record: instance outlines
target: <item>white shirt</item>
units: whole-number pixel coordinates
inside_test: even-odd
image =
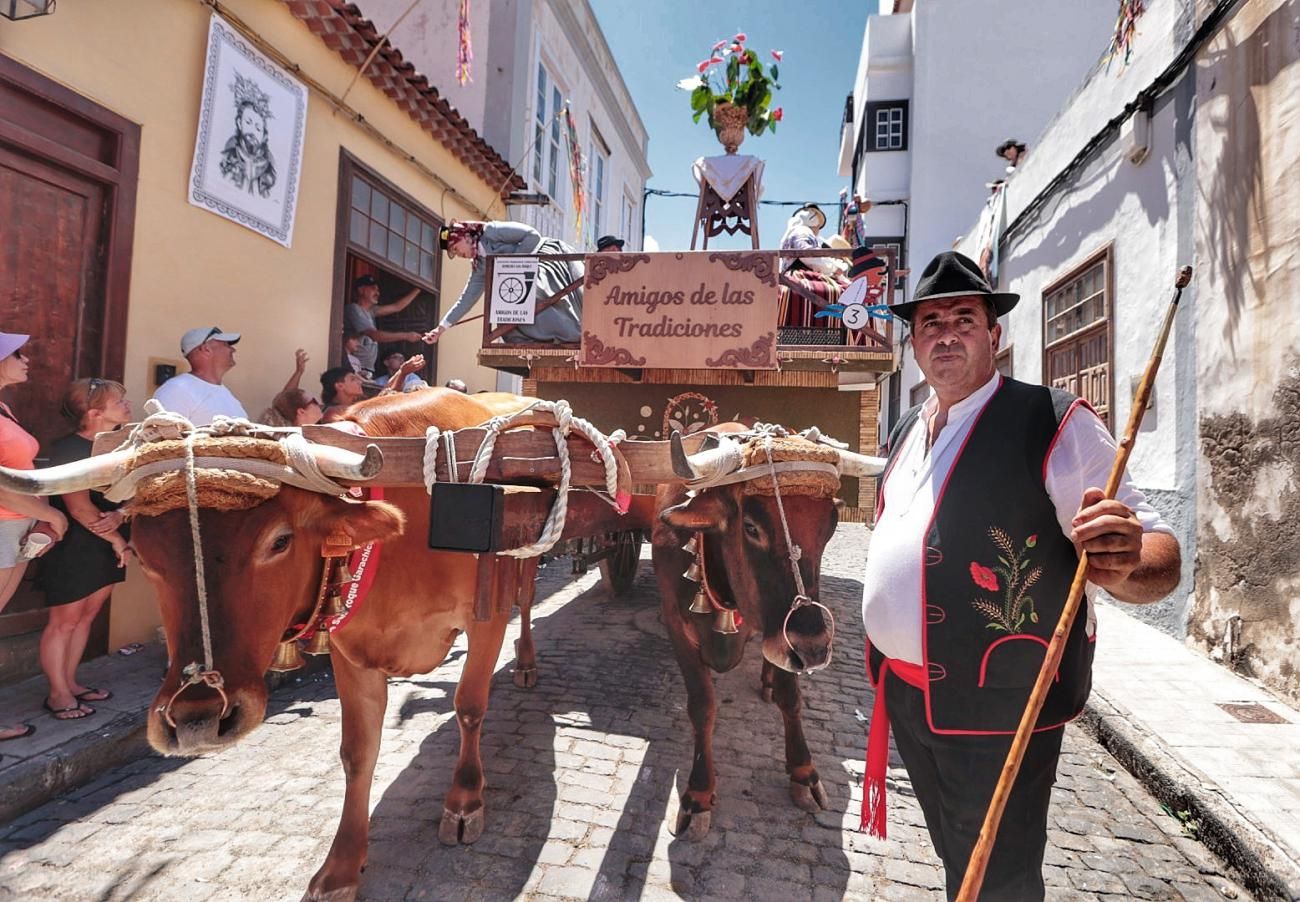
[[[886,656],[919,665],[923,663],[921,594],[925,537],[933,517],[936,500],[979,413],[983,410],[1001,384],[1001,376],[996,374],[989,382],[949,409],[947,422],[930,449],[926,449],[927,426],[939,403],[932,391],[913,426],[907,431],[884,485],[884,511],[873,529],[864,578],[863,617],[865,630],[872,643]],[[1045,486],[1064,536],[1069,536],[1085,490],[1090,487],[1105,488],[1117,445],[1101,420],[1087,406],[1077,405],[1066,417],[1057,441],[1049,453]],[[1116,497],[1135,512],[1145,532],[1174,532],[1133,484],[1127,471]],[[1092,602],[1097,587],[1087,584],[1089,636],[1095,632]]]
[[[186,373],[171,378],[156,390],[154,396],[168,411],[180,413],[196,426],[209,425],[217,415],[246,418],[248,413],[226,386],[205,381],[190,373]]]

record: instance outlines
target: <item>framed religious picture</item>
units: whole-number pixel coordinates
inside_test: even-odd
[[[189,202],[244,226],[287,247],[291,246],[303,151],[308,100],[307,88],[251,45],[249,41],[215,14],[211,19],[196,144],[189,184]]]

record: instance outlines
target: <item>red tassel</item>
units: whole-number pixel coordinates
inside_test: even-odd
[[[470,69],[473,57],[470,27],[470,0],[460,0],[458,26],[458,47],[457,62],[455,74],[457,82],[463,87],[471,80]]]
[[[889,672],[889,666],[887,661],[882,667],[879,680],[875,687],[875,698],[869,730],[865,766],[863,803],[860,828],[874,838],[885,839],[887,818],[885,775],[887,771],[890,729],[885,700],[885,685]]]

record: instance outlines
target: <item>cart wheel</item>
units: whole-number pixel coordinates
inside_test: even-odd
[[[627,596],[631,591],[638,570],[643,539],[639,531],[631,530],[615,534],[611,556],[598,562],[603,583],[613,597],[620,598]]]

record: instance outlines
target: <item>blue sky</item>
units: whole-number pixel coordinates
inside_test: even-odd
[[[654,174],[647,187],[684,192],[697,190],[689,168],[695,158],[723,153],[707,123],[692,124],[688,95],[675,87],[678,80],[694,75],[696,64],[706,58],[714,42],[744,30],[752,47],[770,64],[770,48],[785,52],[780,68],[782,90],[775,93],[773,104],[785,109],[777,134],[747,135],[739,152],[756,155],[766,162],[764,199],[799,201],[834,201],[849,179],[837,177],[839,129],[846,97],[851,91],[867,16],[877,11],[877,0],[813,0],[803,3],[780,0],[723,3],[710,0],[658,0],[635,4],[620,0],[589,0],[649,134],[649,162]],[[695,199],[651,197],[646,204],[646,231],[665,250],[689,248]],[[759,234],[763,247],[776,248],[793,207],[762,206]],[[711,243],[713,247],[748,247],[748,237],[722,237]]]

